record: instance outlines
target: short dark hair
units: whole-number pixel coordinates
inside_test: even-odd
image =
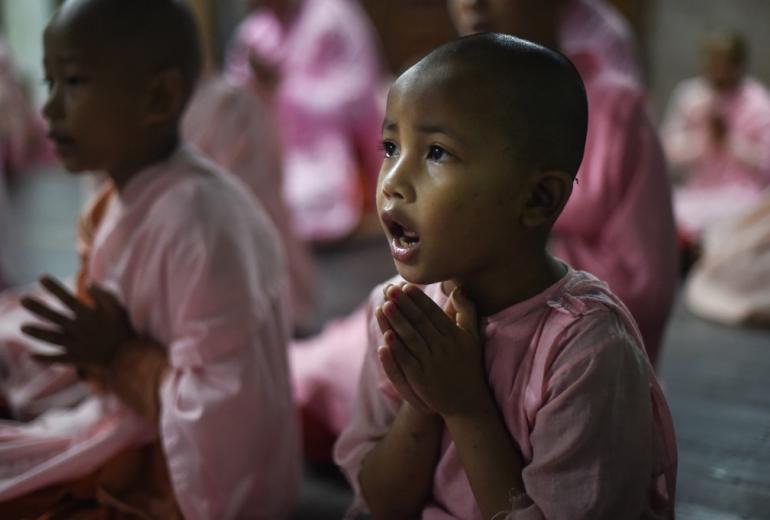
[[[740,32],[735,29],[728,27],[717,27],[710,30],[705,39],[705,47],[716,45],[730,52],[737,63],[742,66],[747,65],[749,58],[749,49],[747,41]]]
[[[554,169],[564,171],[575,177],[583,159],[588,123],[588,103],[582,79],[573,64],[561,54],[534,43],[513,36],[496,33],[480,33],[456,39],[432,51],[414,67],[421,68],[450,65],[470,75],[482,90],[502,129],[510,136],[512,148],[521,165],[540,169]]]
[[[72,18],[67,21],[74,23],[85,39],[94,38],[110,49],[116,48],[120,50],[122,58],[126,58],[131,66],[152,72],[168,68],[176,68],[181,71],[186,83],[188,100],[194,90],[202,68],[202,55],[197,25],[194,16],[184,0],[67,0],[56,14],[54,20],[60,15],[69,16],[66,10],[69,3],[73,10]]]

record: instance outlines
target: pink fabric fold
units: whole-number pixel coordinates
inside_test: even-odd
[[[645,352],[639,332],[628,310],[604,285],[591,275],[571,270],[562,280],[530,299],[514,305],[481,321],[488,381],[508,429],[524,460],[523,482],[531,503],[508,512],[505,518],[549,520],[673,519],[677,458],[673,426],[668,407]],[[336,445],[335,456],[356,491],[355,509],[366,510],[358,480],[363,459],[387,433],[402,403],[382,370],[375,349],[384,342],[375,320],[369,311],[369,337],[354,415]],[[422,519],[482,519],[456,448],[445,429],[439,460],[435,469],[432,493],[420,514]],[[438,283],[424,289],[440,306],[446,299]],[[369,306],[370,310],[383,303],[382,287],[373,290]]]

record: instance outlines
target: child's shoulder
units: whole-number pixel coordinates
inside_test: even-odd
[[[627,308],[605,283],[588,273],[579,271],[571,271],[561,289],[546,302],[548,308],[539,327],[540,335],[536,338],[535,365],[540,365],[542,370],[551,373],[580,363],[585,364],[595,363],[600,357],[606,364],[615,364],[620,371],[622,364],[630,363],[637,367],[644,357],[644,347],[638,327]]]
[[[159,181],[158,195],[156,205],[162,207],[164,211],[171,213],[174,221],[193,225],[197,222],[211,222],[213,217],[227,217],[236,218],[244,212],[250,213],[254,210],[255,204],[252,196],[239,180],[193,149],[184,147],[169,164],[164,174],[167,178]]]
[[[272,226],[264,212],[260,210],[256,200],[234,175],[228,173],[192,149],[184,147],[165,163],[158,166],[159,171],[147,172],[146,184],[139,187],[129,208],[142,223],[143,230],[165,243],[172,244],[178,239],[185,236],[212,239],[216,237],[229,237],[236,241],[247,241],[249,236],[258,236],[264,241],[273,241]]]

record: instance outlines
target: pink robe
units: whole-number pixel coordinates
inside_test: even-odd
[[[485,342],[485,361],[489,383],[508,429],[524,460],[523,479],[525,489],[533,504],[522,510],[509,511],[505,519],[562,520],[673,519],[677,456],[671,415],[630,314],[603,284],[588,274],[570,270],[564,278],[538,295],[483,319],[480,325]],[[357,493],[354,508],[365,509],[358,479],[363,459],[388,432],[403,402],[381,368],[375,349],[384,342],[371,310],[383,302],[382,289],[374,289],[369,306],[368,342],[355,414],[335,447],[335,456]],[[445,429],[430,496],[421,513],[423,520],[482,519],[456,448]],[[447,301],[438,283],[424,289],[441,306]]]
[[[685,300],[690,310],[701,317],[731,326],[744,325],[770,327],[770,190],[766,190],[759,202],[748,207],[737,217],[713,226],[704,235],[702,256],[692,269],[685,292]]]
[[[140,172],[120,194],[111,198],[95,234],[87,270],[89,280],[114,292],[127,308],[135,330],[167,347],[170,369],[158,389],[161,406],[159,424],[150,424],[109,394],[91,394],[73,409],[52,409],[27,424],[7,423],[0,427],[0,502],[50,485],[85,477],[121,451],[160,439],[178,505],[187,519],[254,518],[274,519],[290,515],[298,487],[300,458],[297,427],[289,382],[285,347],[289,325],[281,254],[275,246],[278,238],[267,217],[246,194],[243,185],[184,147],[167,160]]]
[[[384,109],[383,80],[374,33],[362,9],[351,0],[302,0],[299,14],[286,26],[268,9],[257,10],[240,26],[229,56],[229,73],[240,82],[248,82],[252,74],[249,63],[251,55],[277,66],[281,79],[274,98],[284,147],[285,194],[296,232],[304,239],[322,241],[338,239],[350,233],[359,222],[364,206],[371,203],[362,188],[373,188],[381,159],[378,146]]]
[[[750,206],[758,202],[762,191],[770,185],[770,92],[753,78],[745,78],[735,91],[729,94],[718,94],[704,78],[693,78],[679,85],[672,96],[663,127],[664,144],[673,169],[682,175],[685,180],[675,188],[674,202],[677,224],[684,238],[697,241],[702,233],[711,226],[736,216]],[[720,148],[709,137],[709,117],[718,113],[724,120],[728,129],[726,144]]]
[[[283,197],[283,177],[280,146],[274,117],[270,110],[249,85],[236,85],[225,76],[214,76],[202,82],[187,111],[183,127],[186,140],[195,146],[224,169],[235,174],[258,200],[267,212],[280,235],[287,263],[291,288],[290,293],[293,321],[297,327],[301,328],[310,323],[314,309],[315,297],[315,274],[310,251],[298,238],[291,225],[289,210]]]
[[[650,117],[648,103],[641,88],[627,78],[597,67],[591,55],[573,55],[572,58],[583,76],[589,101],[589,124],[585,155],[570,199],[554,227],[552,241],[553,254],[578,268],[590,272],[607,283],[615,294],[627,305],[638,324],[650,359],[655,364],[674,297],[678,278],[676,235],[671,205],[671,189],[664,156],[655,128]]]
[[[640,70],[637,46],[632,32],[623,16],[611,5],[603,0],[569,0],[561,13],[559,32],[559,47],[566,55],[585,54],[593,55],[600,63],[601,68],[612,70],[617,73],[624,75],[637,82],[641,81],[642,75]]]

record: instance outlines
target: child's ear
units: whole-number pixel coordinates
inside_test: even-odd
[[[565,172],[557,170],[549,170],[535,173],[530,186],[530,194],[521,216],[521,223],[527,227],[536,227],[553,223],[559,215],[566,204],[571,194],[573,183],[573,177]]]
[[[174,118],[181,112],[184,101],[186,85],[185,79],[181,71],[175,68],[168,68],[157,73],[150,81],[145,109],[145,122],[149,125],[156,125],[165,123]]]

